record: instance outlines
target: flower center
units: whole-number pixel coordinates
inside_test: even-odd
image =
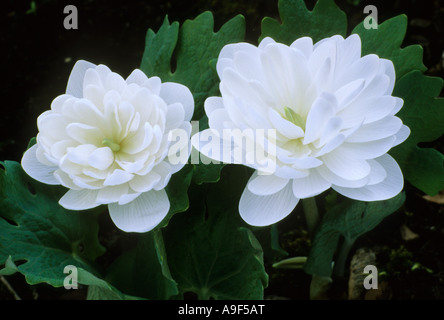
[[[303,129],[305,132],[305,122],[303,118],[291,108],[285,106],[284,109],[284,118],[289,121]]]
[[[114,142],[112,139],[106,138],[102,141],[102,144],[108,147],[114,152],[118,152],[120,150],[120,146],[119,144]]]

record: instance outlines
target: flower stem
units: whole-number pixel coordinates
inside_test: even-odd
[[[335,276],[343,278],[342,277],[344,276],[345,268],[346,261],[350,251],[354,243],[355,242],[347,237],[345,237],[335,262],[333,273]]]
[[[312,236],[314,235],[314,232],[319,222],[319,215],[317,207],[315,198],[311,196],[311,198],[302,199],[302,202],[309,234]]]

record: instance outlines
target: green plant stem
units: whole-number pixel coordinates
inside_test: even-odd
[[[350,251],[354,243],[354,241],[346,237],[345,237],[339,252],[334,266],[333,273],[334,275],[342,278],[344,276],[345,268],[345,264]]]
[[[302,199],[302,202],[304,210],[308,231],[311,237],[313,237],[314,233],[315,230],[319,223],[319,215],[317,207],[315,198],[311,196],[311,198]]]

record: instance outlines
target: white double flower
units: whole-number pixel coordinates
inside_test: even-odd
[[[56,98],[51,105],[51,109],[40,115],[37,122],[38,126],[37,144],[27,150],[22,159],[22,167],[33,178],[47,184],[62,185],[70,189],[58,202],[65,208],[75,210],[85,210],[107,203],[111,218],[120,229],[130,232],[144,232],[150,230],[160,223],[169,211],[170,203],[165,188],[172,174],[181,169],[185,163],[170,163],[168,157],[170,142],[168,137],[176,131],[183,133],[189,138],[191,133],[190,121],[194,110],[194,102],[191,92],[185,86],[174,83],[162,83],[158,77],[148,78],[141,70],[134,70],[126,80],[103,65],[97,65],[84,61],[77,61],[69,78],[66,93]],[[189,149],[186,145],[183,151],[189,155]]]
[[[387,200],[398,194],[403,189],[403,177],[399,166],[387,152],[408,137],[410,131],[395,114],[402,108],[403,100],[392,95],[395,81],[395,70],[392,62],[372,54],[361,57],[361,43],[358,34],[346,38],[335,36],[322,40],[315,44],[307,37],[298,39],[289,46],[277,43],[272,38],[265,38],[257,47],[247,43],[230,44],[223,48],[218,58],[217,69],[220,80],[221,97],[210,97],[204,102],[210,128],[192,137],[193,146],[206,156],[219,161],[243,164],[256,169],[249,181],[241,197],[239,207],[240,214],[247,223],[258,226],[270,225],[286,217],[295,207],[300,199],[315,196],[330,188],[349,198],[365,201]],[[273,139],[249,139],[251,143],[269,153],[267,166],[264,157],[252,158],[247,137],[242,145],[224,134],[225,130],[251,131],[264,130],[274,130]],[[243,152],[240,156],[226,156],[226,149],[242,148]]]

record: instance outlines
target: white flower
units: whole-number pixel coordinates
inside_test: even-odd
[[[275,42],[272,38],[265,38],[258,47],[245,43],[229,44],[222,49],[217,64],[217,71],[221,80],[220,87],[221,97],[209,97],[204,104],[209,120],[209,129],[192,137],[193,146],[206,156],[224,162],[223,152],[227,150],[226,145],[219,154],[217,143],[224,142],[223,130],[276,129],[276,141],[255,142],[257,146],[269,147],[270,159],[274,159],[274,172],[265,172],[258,160],[251,164],[251,154],[244,145],[243,164],[256,169],[242,195],[239,205],[240,214],[247,223],[258,226],[270,225],[286,217],[295,207],[300,199],[315,196],[330,188],[349,198],[365,201],[374,201],[392,198],[403,189],[403,178],[400,168],[392,157],[386,154],[392,147],[404,141],[411,131],[395,115],[403,105],[403,100],[392,96],[395,80],[395,71],[392,62],[372,54],[361,57],[361,43],[358,35],[352,35],[345,39],[339,36],[324,39],[313,45],[312,38],[300,38],[289,46]],[[240,163],[239,156],[230,163]],[[213,139],[204,138],[212,135]]]
[[[169,135],[176,130],[187,132],[189,140],[191,129],[190,121],[194,108],[194,100],[187,87],[174,83],[162,83],[158,77],[149,78],[140,70],[135,69],[126,80],[103,65],[97,65],[84,61],[77,61],[69,78],[66,93],[54,99],[49,110],[39,116],[37,122],[38,127],[37,144],[26,151],[22,159],[22,166],[29,175],[40,182],[56,185],[60,184],[70,189],[58,202],[64,207],[73,210],[85,210],[104,204],[108,204],[109,213],[116,226],[127,232],[146,232],[158,225],[169,211],[170,205],[165,188],[172,174],[181,169],[184,164],[172,164],[168,161]]]

